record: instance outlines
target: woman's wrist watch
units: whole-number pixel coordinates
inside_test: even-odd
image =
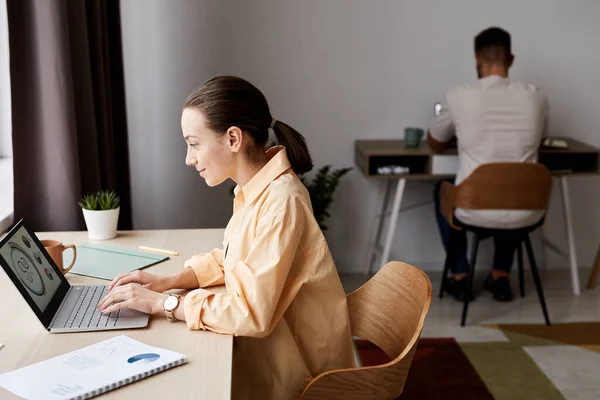
[[[164,300],[163,304],[164,312],[168,320],[172,321],[176,320],[176,319],[173,314],[174,310],[178,307],[180,300],[181,295],[175,294],[169,294],[169,296]]]

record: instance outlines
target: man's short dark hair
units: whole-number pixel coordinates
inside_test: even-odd
[[[486,62],[508,64],[512,56],[511,47],[511,35],[506,31],[497,27],[491,27],[479,33],[475,38],[475,54]]]

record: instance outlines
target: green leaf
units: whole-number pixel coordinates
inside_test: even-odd
[[[308,190],[311,200],[314,216],[320,227],[324,231],[328,229],[325,222],[330,216],[330,208],[333,201],[333,195],[342,177],[352,170],[352,168],[332,169],[331,165],[325,165],[317,171],[312,180],[308,181],[304,176],[300,178],[302,182]]]
[[[115,192],[106,190],[93,193],[87,194],[78,202],[79,206],[84,209],[91,210],[108,210],[115,209],[120,207],[120,199]]]

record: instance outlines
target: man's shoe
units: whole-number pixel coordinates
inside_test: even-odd
[[[485,283],[485,288],[493,293],[494,300],[501,302],[509,302],[513,300],[513,296],[509,278],[505,277],[499,278],[494,280],[491,275],[486,278]]]
[[[469,289],[469,278],[467,277],[457,280],[452,277],[447,277],[445,285],[445,290],[454,297],[457,301],[464,302],[468,295]],[[470,302],[475,298],[471,295]]]

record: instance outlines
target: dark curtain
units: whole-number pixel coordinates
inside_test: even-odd
[[[15,222],[23,218],[37,231],[80,230],[85,228],[82,213],[77,203],[84,194],[102,189],[115,190],[121,198],[119,229],[131,229],[131,208],[120,22],[119,1],[20,0],[7,0],[11,82],[15,212]]]

